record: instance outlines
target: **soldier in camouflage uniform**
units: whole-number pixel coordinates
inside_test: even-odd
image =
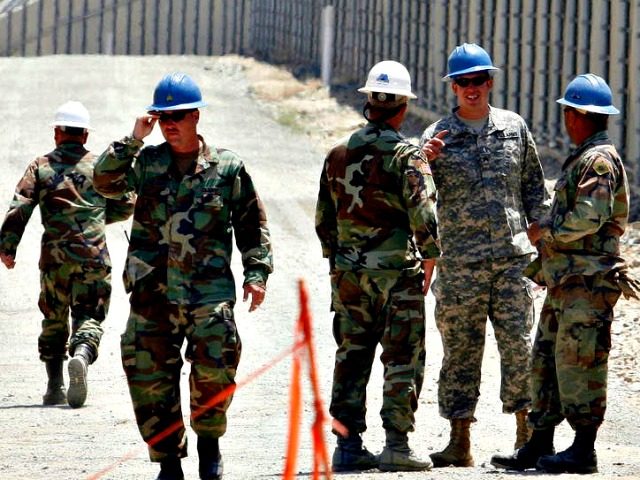
[[[140,432],[148,445],[151,460],[162,464],[158,480],[181,480],[183,476],[180,459],[187,455],[187,438],[182,416],[179,384],[182,364],[181,348],[186,338],[186,359],[191,362],[190,386],[191,424],[198,436],[199,478],[209,480],[222,478],[222,461],[218,440],[226,431],[226,413],[232,397],[213,405],[211,400],[225,390],[232,389],[241,351],[241,343],[234,318],[235,284],[231,269],[232,235],[236,240],[244,268],[244,301],[251,297],[250,311],[255,310],[264,300],[268,275],[272,272],[272,253],[265,211],[243,162],[231,151],[209,146],[197,132],[201,106],[205,106],[200,90],[191,77],[182,73],[167,74],[158,84],[148,114],[137,119],[132,134],[112,143],[99,159],[95,172],[95,187],[108,198],[132,191],[138,194],[124,276],[125,288],[130,294],[131,312],[121,343],[122,360]],[[143,147],[143,139],[150,134],[157,122],[166,141],[160,145]]]
[[[487,52],[476,44],[465,44],[455,48],[449,58],[447,79],[459,103],[452,113],[429,126],[421,138],[424,151],[430,162],[438,192],[437,209],[443,256],[437,261],[437,277],[433,286],[436,299],[436,323],[442,338],[444,355],[439,380],[438,395],[440,414],[451,423],[450,441],[444,450],[430,455],[435,467],[474,465],[470,447],[470,425],[473,421],[479,394],[487,317],[491,321],[499,350],[501,365],[501,384],[500,395],[505,413],[516,413],[516,448],[525,443],[529,436],[526,419],[530,401],[529,385],[530,333],[533,322],[533,300],[531,283],[522,273],[535,250],[527,238],[527,225],[539,219],[547,209],[543,173],[532,137],[523,119],[515,113],[490,106],[489,96],[493,83],[492,76],[496,70]]]
[[[539,258],[527,271],[536,282],[547,287],[547,294],[541,315],[533,349],[532,408],[529,419],[534,429],[530,441],[512,455],[495,455],[492,460],[493,465],[503,468],[521,470],[534,467],[552,473],[597,473],[597,459],[594,447],[597,431],[604,418],[606,406],[607,367],[611,341],[611,326],[613,310],[626,279],[624,260],[620,257],[619,240],[626,228],[629,209],[629,191],[624,166],[607,133],[608,116],[619,112],[612,104],[611,90],[603,79],[593,74],[577,76],[568,86],[563,97],[557,102],[564,105],[564,121],[569,137],[577,147],[565,161],[561,175],[556,183],[554,200],[550,214],[528,228],[531,241],[539,246],[541,253]],[[568,449],[555,455],[553,440],[555,427],[566,419],[575,431],[575,440]]]
[[[369,94],[364,114],[369,123],[332,149],[327,156],[322,172],[316,212],[316,229],[325,257],[329,258],[332,291],[333,331],[337,346],[330,411],[333,417],[337,443],[332,462],[334,471],[364,470],[378,466],[382,471],[428,470],[432,463],[418,458],[409,447],[407,433],[414,430],[414,418],[424,373],[425,295],[428,290],[436,258],[439,254],[434,206],[435,190],[428,165],[419,148],[409,143],[397,132],[406,115],[408,98],[413,98],[409,74],[405,67],[395,61],[383,61],[372,67],[365,86],[358,91]],[[381,415],[386,435],[386,444],[378,459],[363,446],[361,433],[365,431],[366,389],[378,343],[382,346],[381,360],[384,366],[384,389]]]
[[[53,124],[56,149],[32,161],[18,184],[0,232],[0,258],[7,268],[14,268],[17,249],[27,224],[35,208],[40,207],[43,232],[39,265],[41,273],[41,287],[39,306],[44,317],[38,343],[40,358],[45,363],[48,376],[47,390],[43,398],[44,405],[53,405],[66,403],[75,408],[82,406],[86,400],[88,365],[96,360],[103,331],[102,323],[107,315],[111,291],[111,263],[106,243],[105,225],[127,219],[133,211],[133,195],[128,195],[108,200],[97,193],[93,186],[93,172],[95,157],[84,147],[90,127],[89,113],[81,103],[73,101],[64,104],[57,110]],[[67,351],[73,356],[68,365],[70,382],[68,394],[64,392],[63,363],[67,358]],[[71,313],[71,330],[68,324]]]

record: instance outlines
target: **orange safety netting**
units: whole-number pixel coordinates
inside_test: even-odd
[[[312,334],[311,316],[309,312],[307,291],[304,282],[300,279],[299,284],[300,306],[300,313],[296,329],[296,343],[302,343],[305,348],[294,351],[290,390],[289,427],[289,438],[283,480],[292,480],[295,476],[296,463],[301,419],[302,403],[301,382],[302,362],[306,359],[309,369],[309,380],[311,384],[314,401],[315,418],[312,428],[313,462],[313,479],[317,480],[322,472],[327,479],[331,479],[331,474],[323,428],[326,418],[321,397],[315,359],[315,353]]]

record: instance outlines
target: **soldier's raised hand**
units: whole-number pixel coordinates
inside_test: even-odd
[[[135,123],[132,135],[136,140],[142,140],[151,133],[158,119],[158,115],[150,115],[146,114],[137,118]]]
[[[423,145],[422,150],[425,156],[429,162],[433,161],[439,156],[442,150],[446,144],[443,139],[449,132],[448,130],[443,130],[438,132],[434,137],[430,139]]]

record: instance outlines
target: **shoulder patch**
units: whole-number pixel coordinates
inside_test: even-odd
[[[599,175],[604,175],[608,173],[612,173],[612,168],[609,161],[603,158],[599,158],[594,161],[593,167],[594,171]]]

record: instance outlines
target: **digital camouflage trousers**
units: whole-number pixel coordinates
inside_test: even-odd
[[[41,288],[38,305],[43,315],[42,328],[38,341],[39,356],[42,361],[67,358],[67,351],[72,354],[78,344],[84,343],[90,347],[93,353],[91,361],[95,361],[103,331],[102,323],[108,312],[111,293],[111,267],[91,267],[70,263],[50,268],[40,273]]]
[[[187,439],[181,407],[180,384],[182,363],[181,348],[186,338],[187,343],[185,357],[192,365],[189,378],[191,425],[198,436],[209,438],[219,438],[225,433],[227,425],[226,413],[233,396],[217,402],[211,400],[226,389],[233,387],[241,352],[241,342],[237,331],[231,302],[208,305],[187,306],[171,304],[158,297],[149,296],[145,302],[132,301],[132,306],[126,329],[121,338],[121,354],[139,430],[149,449],[151,461],[160,461],[169,456],[183,457],[187,455]]]
[[[597,426],[603,422],[606,406],[608,360],[611,343],[611,323],[613,319],[613,309],[620,295],[619,288],[604,275],[586,276],[577,275],[568,278],[564,283],[548,290],[540,318],[533,350],[532,371],[532,410],[529,417],[535,428],[548,428],[558,425],[565,417],[572,427]]]
[[[500,357],[500,371],[501,375],[500,396],[504,413],[512,413],[530,406],[529,380],[530,375],[531,332],[534,314],[531,282],[521,274],[530,261],[529,255],[520,257],[481,261],[470,264],[458,264],[440,259],[437,264],[437,277],[434,285],[436,325],[441,335],[443,347],[443,359],[439,377],[438,396],[440,414],[446,419],[467,418],[475,420],[474,415],[480,393],[482,359],[484,352],[487,319],[491,321]]]
[[[425,315],[424,296],[421,291],[422,285],[422,275],[408,277],[395,274],[370,274],[339,271],[332,273],[332,306],[335,312],[333,323],[333,334],[338,347],[336,351],[330,414],[353,433],[366,431],[366,389],[370,376],[377,346],[382,345],[381,361],[384,369],[383,399],[380,413],[384,428],[404,432],[413,431],[418,400],[424,377],[425,351]]]

